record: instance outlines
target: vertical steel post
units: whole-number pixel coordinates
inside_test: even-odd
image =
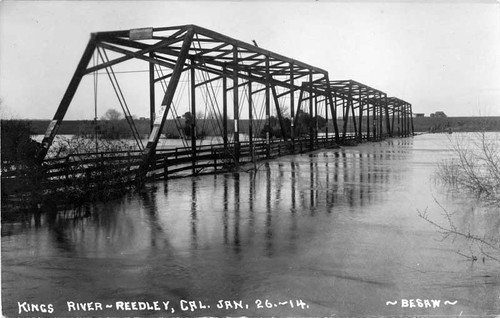
[[[291,133],[292,151],[294,154],[295,150],[295,121],[294,123],[295,117],[295,102],[294,95],[295,97],[294,82],[294,67],[293,63],[290,63],[290,83],[291,87],[290,92],[290,113],[292,117],[291,118],[291,128],[290,126]]]
[[[233,70],[233,106],[234,128],[234,142],[235,146],[234,150],[235,164],[237,167],[239,164],[240,151],[239,128],[239,98],[238,75],[238,51],[237,46],[233,46],[233,61],[234,65]]]
[[[409,104],[410,110],[411,127],[411,135],[413,136],[415,134],[414,129],[414,123],[413,119],[412,106],[413,105]]]
[[[393,104],[392,107],[392,114],[391,129],[391,133],[393,137],[394,135],[395,119],[395,108]]]
[[[402,136],[401,131],[401,106],[398,101],[398,112],[397,116],[398,130],[398,137],[401,137]]]
[[[95,139],[95,152],[98,153],[99,151],[98,134],[99,130],[98,123],[98,113],[97,115],[98,109],[98,98],[97,94],[98,86],[98,73],[96,70],[94,73],[93,71],[94,85],[94,122],[93,120]],[[96,65],[99,61],[99,54],[96,54],[96,57],[94,63],[94,68]]]
[[[408,103],[405,103],[405,123],[406,127],[405,128],[406,132],[406,136],[409,136],[409,110]]]
[[[363,137],[362,127],[363,125],[362,116],[363,108],[363,104],[361,92],[361,88],[360,87],[358,91],[359,97],[358,105],[359,109],[359,123],[358,132],[359,136],[358,137],[359,141],[362,141]]]
[[[404,106],[404,125],[405,137],[407,137],[409,133],[409,126],[408,109],[408,105],[405,101]]]
[[[372,106],[372,111],[373,123],[372,127],[373,133],[373,139],[376,140],[377,140],[377,125],[376,108],[376,104],[375,102]]]
[[[228,120],[227,111],[227,78],[225,74],[226,74],[226,66],[223,66],[222,89],[223,117],[222,122],[223,120],[223,136],[224,150],[227,150],[228,146],[228,131],[227,124]]]
[[[406,136],[409,136],[409,130],[410,132],[409,127],[410,127],[409,122],[410,124],[409,115],[409,105],[407,102],[405,108],[406,125]]]
[[[387,96],[385,93],[384,96],[382,104],[384,108],[385,112],[386,124],[386,130],[389,137],[392,137],[392,133],[389,116],[389,109],[387,100]]]
[[[314,130],[315,147],[317,150],[318,146],[318,133],[319,129],[318,114],[318,97],[316,93],[315,92],[314,99],[314,109],[315,117],[314,125],[315,123]]]
[[[378,104],[379,116],[379,131],[380,137],[382,140],[383,136],[383,111],[382,104],[380,102],[376,104]]]
[[[149,85],[150,107],[150,131],[152,131],[154,123],[156,110],[155,109],[155,64],[151,62],[149,64]],[[154,54],[155,53],[151,52],[149,54],[150,58],[154,58]]]
[[[192,119],[190,124],[191,142],[191,149],[192,155],[191,153],[192,165],[192,174],[194,175],[196,172],[196,92],[195,73],[194,62],[195,61],[191,60],[190,76],[191,88],[191,109]]]
[[[270,132],[271,128],[270,117],[270,81],[269,62],[269,58],[270,57],[266,56],[265,65],[265,96],[266,118],[266,123],[268,128],[266,132],[266,158],[270,158],[271,153],[270,152]]]
[[[346,138],[348,121],[349,115],[349,109],[348,105],[346,108],[346,101],[344,96],[342,99],[343,117],[344,122],[343,123],[343,134],[342,138],[344,139]]]
[[[332,99],[332,92],[331,87],[329,81],[327,81],[328,92],[327,92],[330,105],[332,105],[330,107],[332,114],[332,119],[334,127],[335,137],[336,142],[340,141],[338,125],[337,120],[337,110],[336,112],[337,106],[337,94],[335,94],[334,98],[334,102]]]
[[[249,117],[249,125],[248,130],[249,140],[249,144],[251,157],[251,161],[254,162],[255,160],[254,154],[253,135],[253,108],[252,85],[252,81],[249,79],[248,84],[248,97]],[[249,71],[249,77],[250,78],[251,77],[251,73]]]
[[[313,98],[312,87],[313,75],[311,69],[309,72],[309,114],[312,122],[313,118]],[[314,145],[314,134],[313,125],[310,121],[309,126],[309,148],[312,152]]]
[[[404,138],[405,134],[405,104],[403,103],[401,103],[401,134]]]
[[[407,133],[407,129],[406,125],[407,121],[406,115],[407,117],[406,110],[406,103],[404,103],[403,106],[403,121],[402,119],[403,123],[403,134],[406,138]]]
[[[411,134],[411,121],[412,123],[411,116],[411,107],[410,103],[406,103],[407,105],[406,111],[408,115],[408,136],[412,135]]]
[[[294,129],[295,131],[297,126],[298,121],[299,113],[300,112],[303,99],[303,94],[304,92],[303,85],[302,85],[300,90],[298,103],[296,113],[295,112],[295,117],[293,121]],[[296,131],[294,133],[296,136]],[[299,143],[302,145],[302,142]]]
[[[366,131],[366,139],[369,140],[370,140],[370,105],[373,105],[373,98],[371,101],[366,103],[367,108],[366,109],[366,126],[367,124]]]
[[[355,115],[354,105],[354,101],[352,95],[352,83],[350,83],[349,86],[349,101],[351,109],[353,124],[353,129],[355,137],[356,139],[357,137],[357,123]]]
[[[331,94],[327,93],[327,96],[325,96],[325,113],[326,127],[325,131],[326,137],[326,144],[328,144],[328,143],[329,137],[328,139],[329,130],[328,128],[329,124],[328,120],[329,120],[328,112],[329,96]],[[326,91],[328,92],[328,90]]]

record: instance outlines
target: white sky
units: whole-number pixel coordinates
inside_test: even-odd
[[[256,41],[261,47],[327,70],[331,79],[353,79],[410,102],[414,112],[429,114],[440,109],[450,116],[474,116],[483,115],[500,116],[500,1],[442,1],[438,2],[408,1],[369,2],[307,1],[205,1],[0,1],[0,79],[1,117],[41,119],[52,118],[83,52],[91,32],[189,24],[196,24],[246,42]],[[92,94],[90,77],[84,81],[67,114],[66,119],[93,118],[93,105],[81,101]],[[131,112],[138,116],[148,117],[147,75],[142,75],[144,87],[131,95]],[[100,100],[99,116],[103,114],[113,103],[104,95]],[[124,91],[127,98],[131,92]]]

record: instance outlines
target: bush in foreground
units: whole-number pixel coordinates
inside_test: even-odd
[[[474,261],[482,258],[483,262],[488,259],[500,262],[500,133],[486,133],[482,132],[474,134],[454,134],[450,139],[451,148],[454,158],[441,162],[438,167],[437,175],[440,180],[453,189],[461,192],[465,192],[477,199],[479,205],[485,209],[480,209],[483,217],[488,220],[484,226],[489,228],[483,230],[484,234],[472,231],[473,224],[469,223],[458,226],[453,217],[454,213],[450,212],[436,201],[440,208],[447,224],[443,225],[430,218],[427,211],[419,212],[419,216],[437,228],[444,238],[462,239],[467,241],[469,248],[467,255],[459,251],[458,253]],[[476,213],[473,211],[465,213]],[[474,216],[469,219],[474,220]]]

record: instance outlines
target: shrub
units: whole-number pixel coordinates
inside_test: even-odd
[[[451,148],[456,157],[452,159],[444,161],[439,165],[438,172],[440,179],[449,185],[466,191],[472,193],[481,199],[491,204],[495,204],[500,206],[500,139],[499,141],[500,134],[488,134],[483,132],[472,135],[472,137],[468,134],[456,134],[450,139],[451,143]]]
[[[437,176],[441,181],[455,190],[466,192],[475,196],[485,210],[485,214],[489,220],[488,224],[494,228],[486,230],[484,234],[475,233],[471,232],[472,223],[459,228],[454,220],[453,215],[437,202],[447,223],[443,225],[430,218],[427,211],[419,212],[419,216],[437,228],[444,238],[463,239],[469,243],[469,255],[457,252],[475,262],[480,254],[484,262],[486,258],[500,262],[500,238],[498,238],[500,222],[500,147],[499,134],[481,132],[476,134],[456,134],[450,138],[451,150],[454,155],[453,159],[443,161],[438,167]]]
[[[40,144],[31,139],[31,127],[29,122],[18,120],[6,120],[1,122],[1,146],[2,170],[6,169],[8,170],[15,166],[32,166],[35,162],[35,156]]]

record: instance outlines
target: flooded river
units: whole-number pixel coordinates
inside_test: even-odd
[[[421,135],[413,138],[399,139],[285,157],[258,164],[255,170],[172,180],[149,184],[145,192],[130,194],[124,198],[85,207],[78,213],[45,214],[38,218],[2,224],[2,300],[4,316],[271,316],[285,317],[337,316],[344,317],[411,315],[483,315],[500,314],[500,263],[488,259],[472,262],[460,254],[470,255],[469,241],[444,239],[436,228],[417,214],[426,210],[429,219],[447,226],[442,208],[452,213],[457,226],[482,233],[499,231],[499,221],[466,195],[450,192],[435,179],[436,163],[453,155],[447,148],[448,140],[446,135]]]

